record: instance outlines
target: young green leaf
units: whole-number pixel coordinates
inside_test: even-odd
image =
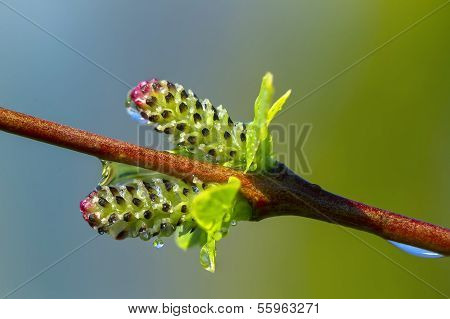
[[[176,232],[175,241],[177,245],[180,249],[185,250],[198,245],[203,246],[207,240],[207,236],[206,232],[199,228],[186,227],[186,225],[181,225],[183,226],[178,227]]]
[[[291,91],[289,90],[270,107],[274,90],[272,83],[273,81],[273,77],[271,73],[267,73],[263,78],[259,94],[255,102],[255,114],[254,119],[248,126],[246,150],[246,170],[244,171],[264,170],[268,169],[273,163],[272,144],[272,139],[269,133],[269,126],[271,121],[282,108],[287,99],[290,95]]]
[[[100,186],[114,185],[119,184],[123,184],[134,180],[135,179],[141,179],[159,175],[159,173],[135,166],[120,163],[101,160],[102,168],[102,177],[99,183]]]
[[[289,97],[291,93],[291,90],[288,90],[285,94],[278,99],[271,107],[268,112],[267,121],[267,126],[269,125],[278,112],[280,112],[283,106]]]
[[[259,94],[255,101],[254,112],[254,120],[248,125],[247,132],[246,157],[246,172],[250,169],[252,165],[255,161],[256,154],[259,148],[260,143],[264,125],[272,98],[274,89],[272,83],[273,79],[273,75],[270,73],[266,73],[262,80]]]
[[[222,229],[222,225],[223,223],[231,220],[231,216],[238,192],[240,188],[240,181],[236,178],[231,178],[227,184],[212,186],[195,197],[192,203],[192,214],[197,224],[209,234],[214,234]]]
[[[245,219],[249,219],[251,209],[249,205],[245,206],[239,198],[238,194],[240,187],[240,181],[236,178],[231,177],[227,184],[212,186],[194,198],[192,205],[192,214],[195,221],[207,234],[207,240],[200,252],[200,263],[205,269],[211,272],[215,272],[216,242],[227,234],[231,223],[234,222],[239,214],[239,218]],[[236,206],[237,202],[240,205]]]

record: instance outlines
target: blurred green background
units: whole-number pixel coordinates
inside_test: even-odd
[[[293,95],[287,105],[301,98],[445,2],[441,1],[202,1],[41,1],[37,2],[5,0],[0,3],[0,104],[12,109],[137,143],[137,125],[128,118],[122,107],[128,87],[117,78],[130,85],[153,76],[178,82],[218,104],[223,103],[235,119],[250,120],[261,76],[268,70],[273,71],[278,96],[291,87]],[[98,238],[10,296],[18,298],[361,298],[441,298],[450,296],[450,263],[448,258],[429,260],[408,255],[375,236],[316,221],[292,217],[281,217],[254,223],[240,223],[219,246],[217,273],[210,274],[199,267],[198,250],[182,252],[171,241],[161,250],[152,249],[149,244],[138,240],[114,241],[105,236]],[[450,9],[448,4],[275,119],[277,125],[312,123],[313,127],[304,148],[312,170],[305,178],[331,191],[353,199],[449,227],[450,185],[449,153],[450,85]],[[4,295],[94,235],[78,211],[78,203],[98,182],[101,165],[93,158],[0,132],[1,155],[0,160],[0,295]],[[277,151],[295,153],[295,145],[279,143]],[[116,78],[106,73],[82,56],[110,71]]]

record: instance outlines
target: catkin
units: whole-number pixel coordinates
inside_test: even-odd
[[[137,179],[127,184],[112,186],[100,186],[86,197],[79,205],[84,219],[101,234],[108,233],[114,238],[119,240],[129,237],[139,237],[144,240],[157,236],[165,237],[169,236],[174,232],[176,227],[186,222],[194,225],[190,212],[190,206],[193,198],[208,186],[195,178],[192,183],[186,182],[161,174],[156,177]]]
[[[232,121],[226,109],[221,105],[216,107],[207,99],[201,100],[190,90],[186,90],[180,85],[163,80],[151,79],[153,80],[140,82],[136,87],[129,92],[126,105],[138,112],[143,120],[154,125],[156,131],[170,135],[173,141],[178,147],[186,150],[197,158],[218,163],[233,163],[237,164],[245,162],[246,138],[246,127],[244,123]]]

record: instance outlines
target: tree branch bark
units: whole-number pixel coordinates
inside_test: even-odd
[[[414,219],[360,203],[332,194],[301,178],[280,163],[270,172],[264,175],[248,174],[218,165],[202,162],[167,152],[154,150],[34,117],[2,108],[0,108],[0,129],[4,131],[90,155],[106,160],[137,166],[184,179],[191,179],[194,175],[206,182],[225,183],[231,175],[240,178],[242,185],[242,192],[254,208],[253,220],[259,220],[274,216],[291,215],[306,217],[350,227],[372,233],[384,238],[430,250],[446,255],[450,255],[450,229]]]

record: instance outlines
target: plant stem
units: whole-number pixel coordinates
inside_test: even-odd
[[[150,149],[34,117],[2,108],[0,108],[0,129],[4,131],[90,155],[106,160],[137,166],[166,174],[183,179],[191,179],[195,176],[206,182],[225,183],[231,175],[240,178],[242,185],[241,191],[254,208],[253,220],[259,220],[274,216],[293,215],[316,219],[350,227],[372,233],[384,238],[430,250],[446,255],[450,255],[450,229],[417,220],[350,200],[330,193],[296,175],[281,163],[267,174],[248,174],[221,166],[199,161],[167,152]]]
[[[0,130],[19,135],[39,141],[80,152],[106,160],[137,166],[183,179],[191,179],[194,175],[206,182],[226,183],[229,177],[234,176],[238,177],[242,182],[244,195],[257,205],[263,205],[267,200],[266,196],[256,189],[252,182],[252,178],[244,173],[220,166],[198,161],[163,151],[158,151],[85,131],[9,110],[0,107]]]

